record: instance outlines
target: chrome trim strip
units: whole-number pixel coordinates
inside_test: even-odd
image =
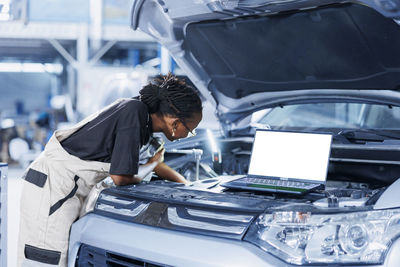
[[[132,209],[123,209],[115,208],[114,206],[102,203],[98,203],[95,208],[95,209],[121,215],[135,217],[139,215],[142,211],[146,209],[149,205],[148,203],[142,203],[140,204],[136,207]]]
[[[110,195],[108,195],[102,194],[101,196],[100,194],[100,199],[108,201],[113,202],[120,204],[126,205],[131,204],[133,204],[137,201],[133,200],[124,200],[114,196]]]
[[[234,222],[239,222],[248,223],[255,217],[250,215],[232,214],[212,212],[200,210],[191,209],[187,209],[187,211],[190,215],[195,216],[214,219],[231,221]]]
[[[219,232],[239,235],[243,233],[246,228],[246,226],[224,226],[215,224],[208,222],[195,221],[193,220],[182,218],[178,215],[176,207],[168,207],[168,219],[170,223],[176,226],[186,227],[191,228],[202,230],[214,231]]]

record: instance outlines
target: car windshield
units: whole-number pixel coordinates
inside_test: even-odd
[[[253,121],[256,116],[257,123],[269,126],[272,128],[290,128],[294,127],[307,128],[322,128],[361,129],[400,130],[400,107],[388,105],[365,104],[355,103],[317,103],[315,104],[301,104],[281,106],[260,111],[253,115]]]

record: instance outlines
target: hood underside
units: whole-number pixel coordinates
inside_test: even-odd
[[[338,7],[328,7],[317,10],[281,15],[262,17],[253,17],[224,21],[194,23],[187,26],[184,49],[191,52],[212,80],[208,87],[212,92],[217,91],[231,98],[240,98],[257,92],[305,89],[366,89],[400,89],[400,27],[394,22],[383,17],[372,9],[357,5],[347,5]]]
[[[272,93],[314,89],[342,89],[357,90],[361,89],[394,90],[400,89],[400,27],[393,18],[399,17],[400,11],[395,8],[390,12],[380,10],[380,1],[375,1],[372,8],[365,5],[346,3],[337,4],[332,1],[323,1],[326,6],[316,7],[316,1],[275,1],[275,5],[268,1],[222,1],[226,6],[206,3],[200,8],[200,2],[180,5],[176,1],[138,1],[134,4],[132,20],[134,28],[138,27],[152,36],[169,50],[179,65],[204,95],[230,112],[243,105],[239,100],[249,103],[247,97],[258,95],[257,98],[269,98],[264,93]],[[193,9],[190,13],[190,4]],[[372,5],[369,1],[363,1]]]

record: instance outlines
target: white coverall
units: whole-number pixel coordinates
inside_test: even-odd
[[[44,150],[40,155],[29,167],[24,177],[21,201],[20,227],[18,245],[18,266],[67,266],[67,261],[69,234],[72,223],[78,219],[82,204],[93,186],[109,175],[110,163],[82,160],[66,152],[60,143],[87,123],[95,118],[102,112],[123,99],[121,99],[90,116],[68,130],[56,130]]]

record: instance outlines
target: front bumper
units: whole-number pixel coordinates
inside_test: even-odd
[[[267,266],[289,266],[274,257],[269,255],[250,243],[228,239],[212,237],[162,229],[143,225],[126,222],[108,218],[94,214],[88,214],[74,224],[71,230],[69,256],[69,267],[73,267],[81,244],[85,244],[104,249],[137,259],[154,263],[161,265],[180,266]]]
[[[130,258],[163,266],[267,266],[291,266],[253,245],[247,242],[174,231],[112,219],[94,214],[88,214],[78,221],[72,226],[70,239],[68,267],[74,267],[81,244],[85,244]],[[384,265],[378,266],[400,266],[399,259],[395,255],[400,253],[400,240],[397,240],[392,246],[392,248],[387,257]]]

